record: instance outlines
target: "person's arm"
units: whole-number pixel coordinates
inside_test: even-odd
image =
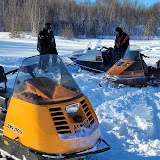
[[[118,49],[120,46],[119,38],[117,37],[116,36],[115,42],[114,49]]]
[[[40,42],[41,36],[39,32],[37,40],[37,51],[40,51]]]
[[[55,51],[54,50],[55,54],[59,55],[58,54],[57,50],[56,47],[55,37],[54,39],[54,43],[53,41],[54,45]],[[54,34],[53,35],[54,37]]]
[[[122,48],[127,48],[129,44],[129,37],[130,36],[126,35],[123,41],[120,45]]]
[[[52,42],[55,48],[56,48],[56,44],[54,34],[52,31],[53,37],[52,38]]]

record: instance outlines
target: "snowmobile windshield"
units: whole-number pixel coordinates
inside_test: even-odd
[[[92,49],[92,45],[91,42],[90,42],[87,47],[86,50],[91,50]]]
[[[18,74],[15,83],[13,94],[13,96],[24,101],[25,101],[36,104],[58,103],[61,102],[69,100],[74,99],[83,95],[81,91],[71,75],[60,58],[60,56],[47,54],[48,55],[35,56],[28,58],[25,59],[22,64],[18,72]]]
[[[129,60],[136,61],[140,61],[141,60],[140,53],[140,48],[139,47],[135,45],[131,45],[130,47],[129,45],[124,55],[123,60]]]
[[[102,47],[102,42],[103,41],[99,40],[93,49],[94,50],[100,50]]]

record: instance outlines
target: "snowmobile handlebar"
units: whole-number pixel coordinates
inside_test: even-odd
[[[113,50],[113,48],[112,47],[108,47],[102,46],[101,51],[104,49],[109,50]]]
[[[147,56],[141,53],[140,52],[141,57],[149,58],[151,58]]]
[[[5,73],[5,75],[11,74],[12,73],[13,74],[17,72],[19,68],[18,68],[16,69],[15,69]]]

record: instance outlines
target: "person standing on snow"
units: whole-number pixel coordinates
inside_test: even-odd
[[[126,50],[128,48],[129,44],[129,36],[124,32],[123,32],[122,28],[117,27],[116,30],[116,37],[115,42],[114,49],[122,50]]]
[[[53,32],[51,27],[51,23],[46,23],[42,31],[39,32],[38,37],[37,50],[39,51],[40,55],[53,54],[58,55],[57,49],[56,48],[56,44]],[[41,58],[40,56],[40,63],[39,63],[42,69],[45,69],[47,65],[49,60],[49,56],[45,56],[45,58],[43,57]],[[54,60],[51,61],[54,62]],[[56,62],[56,59],[55,60]]]

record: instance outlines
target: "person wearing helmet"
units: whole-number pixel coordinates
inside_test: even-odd
[[[129,36],[121,29],[123,28],[117,27],[116,28],[116,37],[115,42],[114,49],[125,50],[126,50],[129,45]]]

